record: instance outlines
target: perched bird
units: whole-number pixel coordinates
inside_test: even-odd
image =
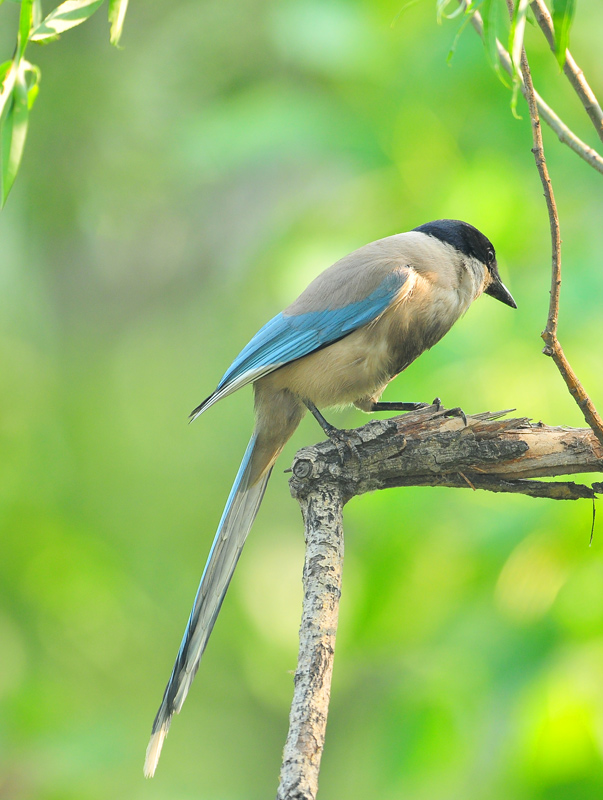
[[[168,685],[153,725],[144,768],[145,776],[153,776],[173,714],[180,711],[195,675],[245,541],[259,507],[276,458],[308,409],[312,412],[328,435],[336,439],[339,432],[322,417],[318,408],[351,404],[366,412],[385,410],[413,410],[424,404],[410,403],[382,403],[378,400],[389,382],[444,336],[477,297],[483,292],[516,309],[516,304],[500,278],[493,244],[470,224],[455,220],[436,220],[409,231],[372,242],[346,256],[320,274],[293,303],[264,326],[235,359],[212,394],[191,413],[192,420],[222,398],[248,384],[254,384],[256,425],[223,512]]]

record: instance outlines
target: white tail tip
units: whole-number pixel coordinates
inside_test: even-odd
[[[161,752],[164,740],[167,735],[168,729],[163,726],[161,728],[152,734],[147,748],[144,769],[144,775],[146,778],[150,778],[154,776]]]

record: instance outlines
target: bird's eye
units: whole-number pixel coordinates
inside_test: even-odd
[[[488,260],[488,264],[491,264],[495,259],[495,254],[493,250],[491,249],[489,249],[487,255]]]

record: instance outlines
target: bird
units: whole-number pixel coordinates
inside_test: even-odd
[[[211,395],[191,412],[191,422],[224,397],[251,383],[254,389],[255,427],[221,517],[168,684],[153,725],[143,773],[153,777],[173,715],[180,712],[198,667],[243,547],[262,500],[275,461],[307,411],[313,414],[327,435],[337,444],[344,434],[325,420],[319,409],[352,404],[365,412],[392,410],[414,411],[425,403],[380,403],[380,396],[389,382],[444,336],[482,292],[515,309],[517,304],[499,276],[495,250],[490,240],[475,227],[461,220],[439,219],[367,244],[342,258],[317,276],[295,301],[261,328],[233,361]]]

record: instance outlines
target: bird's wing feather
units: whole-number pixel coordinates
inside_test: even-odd
[[[237,357],[222,378],[215,392],[191,413],[192,420],[223,397],[290,362],[300,358],[337,341],[355,330],[377,319],[398,297],[410,273],[409,269],[396,266],[366,298],[337,308],[337,298],[330,298],[332,305],[324,310],[288,315],[283,311],[264,325]]]

